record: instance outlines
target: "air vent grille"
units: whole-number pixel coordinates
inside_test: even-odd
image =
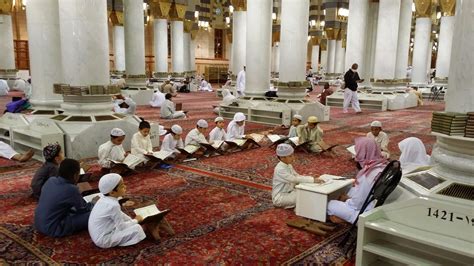
[[[438,194],[452,197],[464,199],[472,201],[474,201],[474,186],[467,185],[463,184],[453,183],[447,187],[437,193]]]

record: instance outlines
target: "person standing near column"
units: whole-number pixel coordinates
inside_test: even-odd
[[[237,91],[239,95],[238,96],[240,97],[245,96],[245,74],[246,68],[244,65],[243,70],[242,70],[238,73],[237,80]]]
[[[354,63],[351,68],[345,73],[344,77],[345,87],[344,94],[343,111],[344,113],[348,113],[347,109],[349,105],[349,103],[351,103],[353,108],[356,112],[357,113],[361,113],[361,111],[357,94],[358,83],[363,82],[364,80],[360,78],[357,71],[358,67],[358,64]]]

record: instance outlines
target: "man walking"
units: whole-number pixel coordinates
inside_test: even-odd
[[[363,79],[361,80],[357,72],[358,66],[355,62],[351,68],[345,73],[344,77],[345,87],[344,94],[343,111],[344,113],[348,113],[347,109],[349,105],[349,103],[351,103],[353,108],[356,112],[356,113],[360,113],[361,111],[357,94],[358,83],[365,81]]]

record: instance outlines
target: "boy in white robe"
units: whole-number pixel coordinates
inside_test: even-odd
[[[171,101],[172,95],[168,92],[165,96],[166,100],[162,103],[160,110],[160,117],[166,119],[171,119],[186,118],[186,114],[182,111],[176,111],[175,103]]]
[[[98,153],[98,163],[102,168],[111,169],[112,165],[111,160],[118,161],[120,162],[124,160],[127,154],[123,148],[122,144],[125,138],[125,133],[122,129],[118,128],[113,128],[110,133],[111,137],[110,141],[107,142],[99,146]]]
[[[192,129],[187,135],[185,139],[185,146],[187,145],[191,145],[200,146],[200,143],[208,143],[204,135],[208,127],[208,123],[205,120],[201,119],[197,121],[197,123],[196,128]]]
[[[318,183],[323,182],[318,178],[310,176],[303,176],[298,174],[294,169],[292,165],[295,161],[294,150],[291,145],[282,143],[277,146],[276,153],[280,161],[276,166],[273,174],[272,197],[273,204],[275,207],[292,208],[296,205],[296,191],[294,187],[299,183]]]
[[[23,154],[21,154],[17,152],[9,145],[1,141],[0,142],[0,157],[7,158],[5,159],[15,160],[20,162],[24,162],[29,160],[33,157],[34,153],[34,151],[30,149],[29,151]]]
[[[244,114],[240,112],[236,112],[233,119],[228,125],[226,139],[231,140],[240,139],[244,139],[245,137],[245,120],[246,118]]]
[[[382,123],[379,121],[373,121],[370,126],[371,126],[371,132],[368,132],[366,136],[375,140],[377,144],[377,145],[381,150],[383,156],[388,159],[390,157],[390,153],[388,149],[389,139],[388,135],[386,133],[382,131]]]
[[[236,81],[237,85],[237,90],[239,97],[245,96],[246,82],[246,66],[244,66],[242,70],[238,73]]]
[[[159,90],[155,90],[157,91],[153,94],[152,99],[149,103],[150,103],[151,107],[161,107],[162,103],[166,100],[165,98],[165,94],[164,94]]]
[[[211,144],[215,141],[225,141],[226,139],[226,133],[224,129],[224,120],[222,117],[218,117],[213,121],[216,123],[216,127],[214,129],[213,128],[209,134],[209,143]]]
[[[100,180],[98,186],[102,197],[96,203],[89,217],[88,226],[89,233],[95,245],[101,248],[108,248],[118,246],[128,246],[136,244],[147,237],[141,225],[137,224],[144,219],[138,215],[133,219],[121,211],[121,207],[117,198],[124,196],[126,191],[126,187],[121,176],[117,174],[105,174]]]
[[[181,153],[176,149],[179,148],[184,148],[184,144],[182,138],[181,139],[182,132],[182,128],[178,125],[173,125],[171,128],[171,132],[165,136],[161,145],[161,150],[177,153]]]
[[[293,137],[297,137],[297,127],[301,124],[302,120],[302,116],[297,114],[295,116],[294,114],[291,125],[289,129],[289,133],[288,133],[287,137],[291,138]]]
[[[147,162],[149,160],[144,156],[147,154],[149,155],[153,153],[153,149],[151,140],[149,135],[151,126],[150,126],[149,122],[142,120],[139,125],[139,132],[135,133],[132,137],[131,144],[131,154],[135,155],[143,160],[143,162]]]

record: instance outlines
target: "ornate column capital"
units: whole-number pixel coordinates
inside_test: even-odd
[[[179,21],[183,21],[185,16],[187,6],[184,4],[176,3],[172,3],[169,13],[169,16],[170,20]]]
[[[167,19],[169,16],[170,11],[172,3],[170,2],[172,1],[160,0],[153,0],[149,2],[151,14],[154,16],[152,17],[156,18]]]
[[[431,11],[432,0],[414,0],[416,11],[416,17],[431,17]]]
[[[0,0],[0,14],[11,14],[11,13],[13,9],[13,0]]]
[[[234,8],[234,11],[246,11],[247,9],[247,0],[231,0],[231,3]]]
[[[124,20],[124,16],[123,12],[115,11],[109,11],[109,18],[113,26],[123,26]]]
[[[454,16],[455,14],[456,0],[439,0],[439,4],[444,16]]]
[[[327,39],[330,40],[336,40],[340,37],[339,36],[340,29],[336,28],[326,28],[325,30]]]

